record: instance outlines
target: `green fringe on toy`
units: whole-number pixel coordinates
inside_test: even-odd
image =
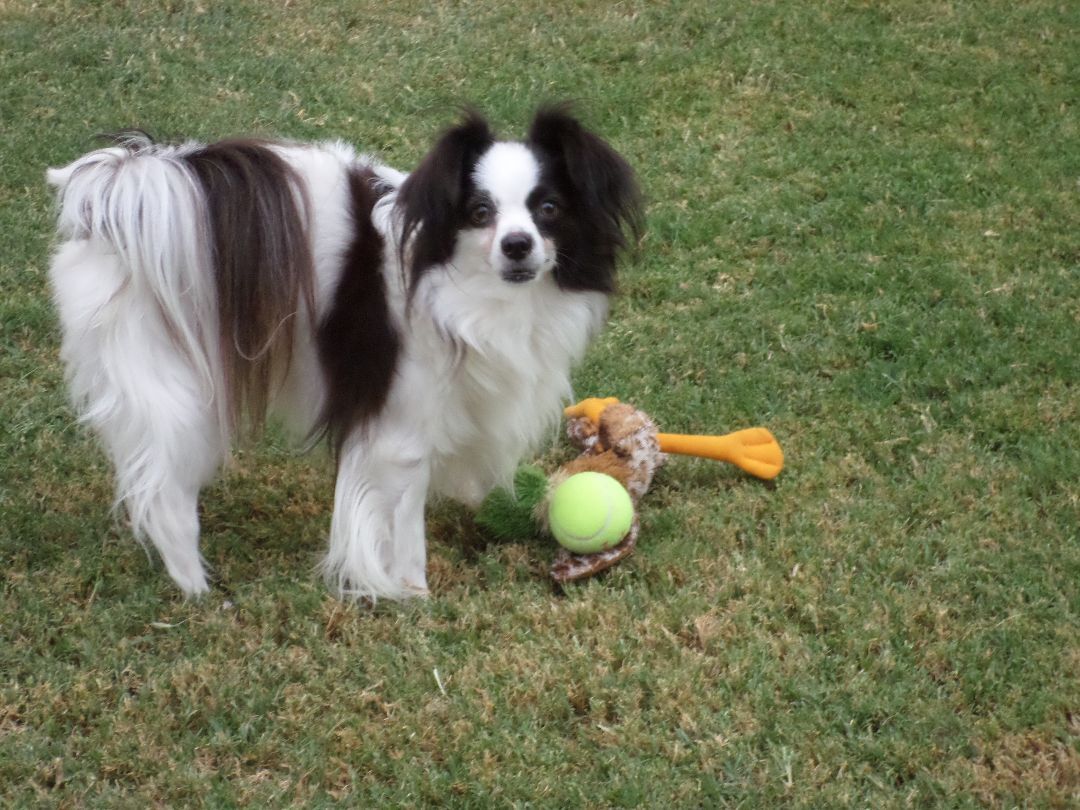
[[[503,540],[521,540],[535,538],[542,534],[542,528],[535,516],[536,507],[546,498],[548,487],[548,478],[542,470],[532,465],[522,465],[515,473],[512,492],[505,489],[494,490],[481,505],[475,517],[476,523],[490,532],[496,537]]]

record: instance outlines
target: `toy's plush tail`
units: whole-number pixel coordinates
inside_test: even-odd
[[[720,436],[700,436],[661,433],[657,436],[663,453],[689,455],[732,463],[751,475],[767,480],[776,477],[783,468],[784,459],[782,450],[770,431],[759,426]]]

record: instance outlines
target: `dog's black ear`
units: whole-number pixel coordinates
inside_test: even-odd
[[[536,112],[527,139],[563,167],[563,180],[571,185],[589,216],[596,217],[593,223],[603,229],[601,237],[614,247],[626,247],[626,231],[636,238],[640,235],[643,225],[641,194],[633,171],[627,162],[603,139],[586,129],[573,114],[570,105],[564,103],[542,107]]]
[[[471,184],[471,172],[479,158],[494,142],[494,136],[487,122],[478,112],[467,109],[462,121],[444,132],[421,163],[408,177],[399,190],[397,202],[401,215],[401,257],[410,257],[407,266],[409,291],[414,291],[424,271],[433,266],[445,262],[452,256],[461,222],[463,203]]]

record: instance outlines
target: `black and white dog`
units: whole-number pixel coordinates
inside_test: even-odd
[[[430,491],[476,505],[494,485],[507,482],[520,459],[556,422],[569,389],[569,372],[605,319],[618,254],[640,225],[639,191],[628,163],[563,107],[541,108],[523,142],[499,140],[475,112],[444,133],[416,170],[407,176],[337,142],[312,145],[246,140],[159,146],[136,132],[47,175],[58,191],[60,243],[49,272],[63,330],[62,352],[71,392],[83,418],[100,436],[116,470],[118,503],[125,505],[136,535],[153,543],[174,581],[189,596],[208,590],[199,544],[197,496],[224,461],[234,438],[274,414],[303,437],[327,436],[338,457],[335,500],[324,574],[344,597],[401,598],[427,592],[424,508]]]

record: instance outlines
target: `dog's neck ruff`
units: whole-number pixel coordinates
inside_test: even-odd
[[[439,493],[471,504],[480,501],[492,487],[509,482],[517,462],[510,463],[539,444],[556,427],[561,403],[572,396],[570,372],[607,316],[607,297],[598,293],[565,293],[550,276],[526,288],[505,285],[492,287],[491,279],[459,273],[450,268],[426,278],[410,314],[405,363],[440,363],[431,378],[439,381],[431,393],[433,408],[429,435],[434,448],[433,485]]]

